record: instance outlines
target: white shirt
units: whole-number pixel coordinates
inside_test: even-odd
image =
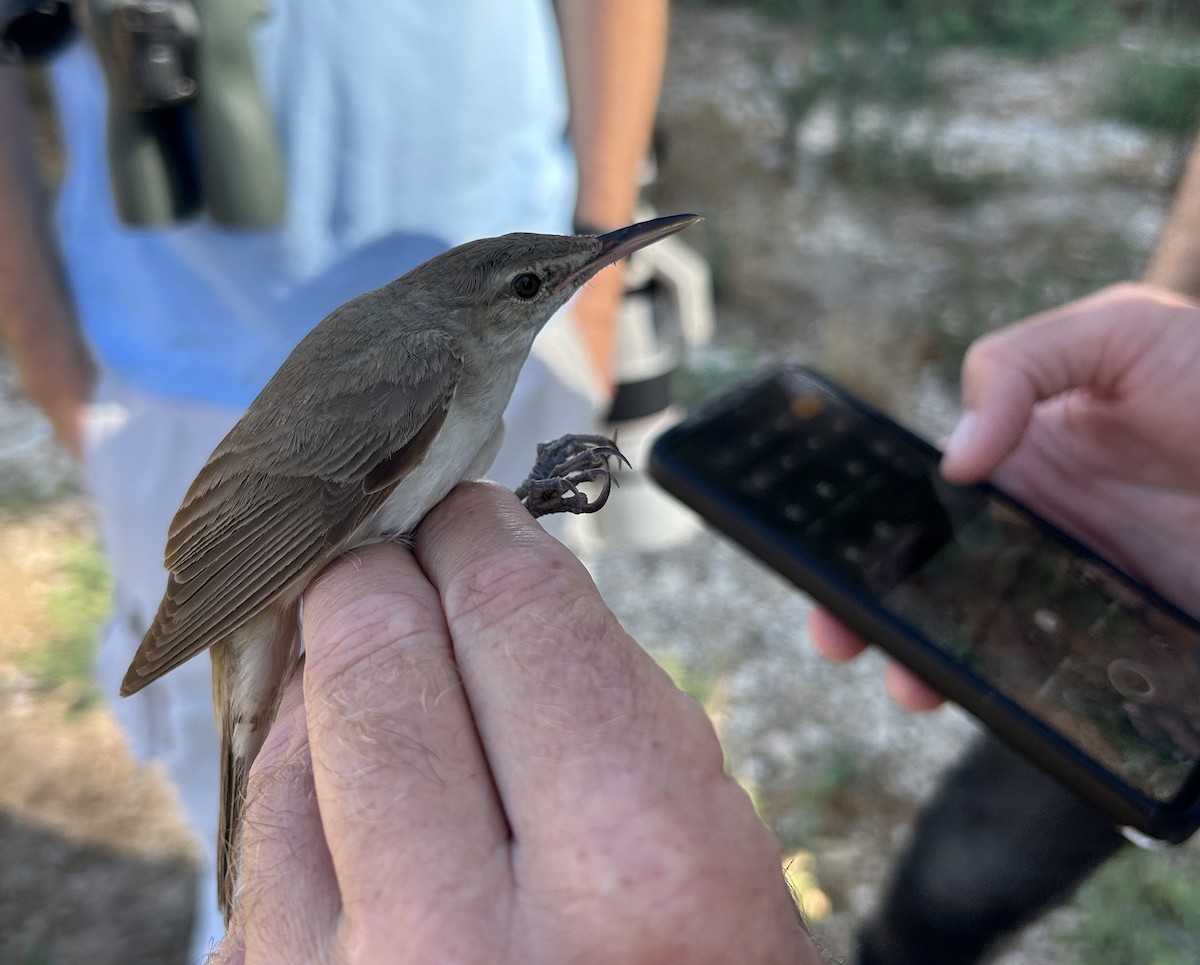
[[[262,84],[274,114],[287,168],[289,209],[282,229],[265,232],[235,232],[197,220],[168,230],[129,229],[117,221],[110,191],[104,139],[107,104],[102,73],[92,52],[80,44],[56,60],[54,74],[69,163],[59,200],[60,241],[83,329],[102,364],[145,391],[238,407],[246,405],[302,335],[341,301],[383,284],[447,245],[514,230],[566,231],[574,197],[574,167],[565,139],[567,110],[560,49],[551,4],[546,0],[274,0],[255,34]]]

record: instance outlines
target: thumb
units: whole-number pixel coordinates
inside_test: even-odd
[[[963,367],[964,411],[945,445],[941,466],[942,475],[951,482],[968,483],[980,480],[991,474],[1018,445],[1030,420],[1039,395],[1027,373],[1003,359],[973,349]]]
[[[1037,404],[1078,388],[1102,396],[1114,390],[1133,364],[1148,334],[1146,327],[1129,323],[1159,314],[1161,294],[1133,285],[1122,285],[1033,317],[975,341],[964,358],[962,378],[965,412],[947,442],[940,470],[952,482],[973,482],[990,475],[1021,442]]]

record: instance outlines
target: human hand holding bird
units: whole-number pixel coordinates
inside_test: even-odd
[[[483,476],[497,453],[503,434],[502,416],[537,332],[574,293],[603,267],[700,219],[677,214],[596,236],[510,235],[470,242],[439,255],[396,280],[333,311],[302,340],[203,466],[169,528],[165,559],[169,575],[163,601],[122,683],[121,694],[130,695],[207,648],[211,651],[215,710],[221,741],[221,807],[218,843],[218,900],[227,915],[236,879],[236,843],[249,769],[265,738],[299,653],[299,600],[310,581],[334,559],[355,545],[407,535],[458,482]],[[581,482],[607,478],[607,459],[618,453],[607,441],[580,436],[577,443],[560,440],[540,453],[534,476],[521,487],[527,506],[536,514],[592,511],[602,505],[607,489],[592,503],[576,489]]]

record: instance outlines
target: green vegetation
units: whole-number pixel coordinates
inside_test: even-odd
[[[1098,98],[1097,110],[1102,114],[1130,124],[1181,136],[1190,136],[1200,123],[1200,52],[1194,50],[1190,55],[1172,54],[1165,39],[1145,50],[1124,52],[1117,59],[1110,83]]]
[[[39,944],[34,943],[27,946],[18,959],[14,961],[11,965],[52,965],[53,959],[50,951]],[[0,962],[0,965],[8,965],[8,962]]]
[[[17,518],[26,518],[35,512],[55,502],[62,494],[64,486],[57,489],[48,489],[25,478],[0,478],[0,513]]]
[[[765,88],[773,92],[785,120],[780,145],[784,174],[795,174],[797,132],[818,105],[832,105],[837,123],[836,146],[828,162],[831,174],[861,189],[879,188],[921,194],[949,208],[971,203],[996,189],[995,179],[966,172],[950,158],[935,156],[928,137],[904,137],[903,124],[915,105],[937,105],[941,92],[929,65],[937,53],[951,45],[977,46],[1003,54],[1048,60],[1094,40],[1114,37],[1118,21],[1114,6],[1079,0],[843,0],[752,0],[750,6],[765,17],[801,24],[810,40],[803,50],[801,69],[788,75],[778,71],[766,51],[760,58]]]
[[[834,173],[865,186],[929,175],[931,168],[924,157],[917,158],[899,147],[894,124],[895,109],[931,98],[937,93],[927,68],[930,52],[921,31],[912,29],[884,0],[859,0],[838,4],[817,0],[798,0],[791,4],[774,0],[771,9],[778,18],[780,8],[788,7],[808,29],[813,42],[804,51],[802,69],[793,76],[781,76],[765,51],[760,58],[765,87],[773,92],[786,122],[780,144],[786,174],[793,174],[796,167],[796,133],[815,107],[823,103],[833,104],[838,128],[838,146],[830,163]],[[864,106],[884,111],[889,121],[865,131],[861,121]]]
[[[24,668],[46,689],[66,688],[71,697],[70,709],[75,712],[87,709],[99,698],[99,691],[93,680],[93,660],[99,627],[110,606],[111,578],[103,553],[94,543],[81,543],[69,547],[64,556],[65,585],[52,596],[48,604],[49,615],[56,629],[53,637],[27,656]]]
[[[670,655],[661,655],[657,658],[660,665],[672,679],[678,688],[691,696],[710,714],[716,711],[720,698],[720,690],[724,675],[714,667],[698,667],[687,664],[680,658]]]
[[[778,833],[784,852],[808,846],[818,836],[829,831],[839,817],[844,821],[847,816],[844,811],[857,812],[861,805],[851,800],[864,792],[861,786],[862,768],[856,749],[849,745],[834,743],[822,749],[820,759],[806,768],[789,787],[761,788],[756,801],[761,818]]]
[[[1000,186],[998,179],[990,175],[969,173],[953,163],[952,159],[936,157],[927,143],[911,143],[900,137],[896,127],[892,125],[870,133],[852,128],[833,158],[833,169],[846,183],[863,188],[886,186],[891,190],[908,191],[920,194],[948,209],[970,204]]]
[[[1095,2],[1091,0],[965,0],[911,0],[900,4],[929,31],[932,40],[940,45],[956,44],[982,47],[1025,58],[1043,60],[1052,59],[1089,42],[1113,37],[1119,22],[1116,4]]]
[[[801,76],[787,81],[770,76],[787,123],[783,150],[789,155],[796,129],[820,98],[835,100],[845,144],[837,160],[842,172],[863,183],[929,189],[934,198],[952,205],[971,200],[989,185],[957,181],[916,151],[900,149],[887,131],[862,134],[853,116],[864,103],[883,107],[933,101],[939,90],[927,67],[936,52],[950,46],[969,46],[1031,60],[1054,60],[1089,43],[1114,43],[1122,23],[1147,29],[1150,39],[1145,49],[1118,54],[1110,85],[1098,98],[1097,111],[1130,124],[1188,136],[1200,122],[1200,54],[1179,47],[1179,37],[1200,40],[1200,3],[1177,0],[1152,0],[1141,7],[1089,0],[689,0],[686,5],[749,8],[769,20],[803,25],[814,41]]]
[[[926,318],[928,338],[935,344],[929,354],[937,359],[946,378],[956,382],[965,350],[977,337],[1010,322],[1085,295],[1111,280],[1137,277],[1142,270],[1141,257],[1119,228],[1099,235],[1068,219],[1051,230],[1040,226],[1025,242],[1027,249],[1039,252],[1037,259],[1026,259],[1030,267],[1015,271],[1002,259],[982,259],[968,248],[962,249],[953,273],[954,281],[930,307]]]
[[[761,361],[760,354],[749,339],[733,339],[727,350],[719,355],[710,352],[704,356],[688,355],[674,375],[672,381],[672,400],[681,407],[687,408],[742,378],[759,367]]]
[[[822,32],[857,36],[906,35],[925,48],[952,45],[978,46],[1021,57],[1049,59],[1091,41],[1111,37],[1119,22],[1119,8],[1115,2],[1091,2],[1087,0],[686,0],[685,6],[720,6],[750,9],[773,21],[806,24]]]
[[[1134,962],[1144,965],[1189,965],[1200,960],[1200,882],[1192,862],[1174,860],[1171,854],[1129,850],[1105,866],[1081,889],[1072,904],[1083,919],[1061,930],[1057,937],[1063,948],[1070,950],[1072,960],[1085,965],[1127,965]]]

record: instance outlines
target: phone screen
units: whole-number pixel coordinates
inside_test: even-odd
[[[889,421],[857,407],[801,371],[784,371],[758,387],[699,434],[681,437],[677,457],[729,489],[745,510],[789,537],[822,568],[874,599],[897,620],[953,657],[985,687],[1009,699],[1150,798],[1165,804],[1176,796],[1200,759],[1200,625],[1151,597],[1121,573],[1074,546],[989,487],[948,485],[938,473],[937,454]]]

